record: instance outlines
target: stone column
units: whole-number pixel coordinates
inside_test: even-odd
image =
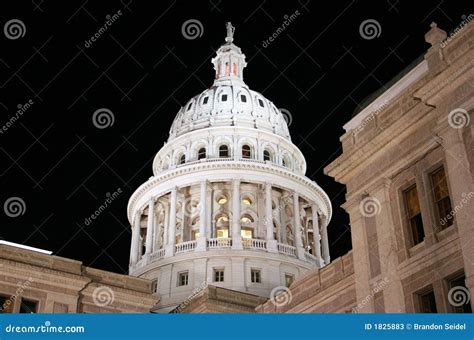
[[[162,249],[166,249],[165,248],[168,243],[168,232],[170,209],[170,203],[168,202],[166,202],[164,206],[165,216],[165,218],[163,226],[163,240]]]
[[[153,242],[153,237],[154,217],[154,209],[155,203],[153,199],[154,198],[150,198],[148,206],[147,230],[146,239],[146,254],[150,254],[152,252]]]
[[[299,203],[299,197],[298,193],[294,192],[293,195],[293,204],[294,226],[295,243],[297,256],[300,259],[304,260],[305,258],[304,250],[301,237],[302,237],[301,230],[300,208]]]
[[[170,207],[170,212],[168,230],[168,237],[166,249],[165,253],[165,257],[170,257],[174,255],[175,246],[176,240],[176,216],[177,194],[177,188],[173,187],[171,190]]]
[[[200,217],[199,236],[197,240],[197,244],[196,249],[198,251],[206,251],[206,240],[207,212],[207,181],[203,179],[200,183]]]
[[[322,251],[322,257],[324,261],[325,265],[330,263],[330,257],[329,246],[327,230],[327,225],[326,221],[322,221],[321,230]]]
[[[277,245],[277,240],[275,240],[273,230],[274,229],[273,224],[273,220],[272,197],[272,183],[265,183],[265,216],[266,234],[267,250],[270,252],[278,252]]]
[[[321,254],[321,238],[319,230],[319,222],[318,209],[317,205],[313,204],[311,208],[312,209],[312,213],[313,235],[314,247],[315,251],[314,256],[316,257],[318,262],[318,266],[320,267],[324,266],[324,262],[322,261]]]
[[[232,249],[242,249],[241,229],[240,216],[241,201],[240,188],[240,179],[233,180],[232,201]]]
[[[140,211],[136,213],[133,227],[132,228],[131,250],[130,255],[130,262],[131,266],[133,266],[138,262],[139,240],[141,216],[141,212]]]

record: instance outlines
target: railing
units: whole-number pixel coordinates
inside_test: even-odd
[[[175,246],[175,253],[183,253],[193,251],[196,247],[197,241],[193,240],[194,241],[189,241],[180,243],[176,245]]]
[[[242,244],[243,248],[248,249],[253,249],[266,250],[266,240],[256,239],[242,239]]]
[[[160,258],[164,257],[165,253],[165,249],[163,248],[164,249],[160,249],[151,254],[150,259],[152,261],[153,261]]]
[[[318,257],[316,257],[308,252],[306,251],[305,250],[305,255],[307,260],[309,261],[318,263],[319,266],[319,262],[317,258]]]
[[[279,243],[278,242],[277,246],[279,253],[281,253],[292,256],[296,256],[296,247],[285,244]]]
[[[213,238],[207,240],[207,245],[209,249],[229,248],[232,246],[232,239],[230,238]]]

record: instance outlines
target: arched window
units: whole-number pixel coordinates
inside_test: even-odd
[[[253,204],[251,203],[253,203],[251,198],[249,196],[245,196],[244,198],[243,196],[242,202],[243,204],[249,206]]]
[[[185,156],[183,153],[179,158],[179,164],[184,164],[185,162]]]
[[[247,214],[243,214],[241,218],[241,222],[244,224],[249,224],[254,222],[254,219],[252,218],[253,217]]]
[[[229,150],[228,146],[224,144],[219,147],[219,157],[225,158],[223,157],[229,157]]]
[[[237,66],[234,62],[233,67],[233,74],[237,76]]]
[[[265,149],[263,153],[264,162],[265,161],[270,161],[271,159],[271,154],[269,150]]]
[[[289,160],[287,156],[284,156],[282,159],[282,165],[285,167],[289,167],[290,165],[290,164]]]
[[[230,69],[229,64],[230,63],[226,62],[225,67],[225,75],[228,76],[229,76],[230,72]]]
[[[246,159],[250,159],[251,157],[251,147],[249,145],[245,144],[242,147],[242,158]]]
[[[206,158],[206,149],[204,148],[200,148],[198,151],[198,160]]]

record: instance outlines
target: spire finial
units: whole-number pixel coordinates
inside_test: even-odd
[[[235,27],[232,26],[231,22],[227,22],[226,24],[227,34],[226,38],[226,42],[231,43],[233,42],[233,36],[235,31]]]

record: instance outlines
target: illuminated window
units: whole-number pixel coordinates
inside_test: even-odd
[[[225,94],[224,93],[221,97],[221,101],[223,102],[227,101],[227,95]]]
[[[208,103],[209,96],[208,98],[207,96],[203,99],[203,103],[204,105]]]
[[[240,98],[241,98],[241,102],[247,102],[247,99],[245,95],[241,95]]]
[[[290,274],[285,274],[285,285],[286,287],[290,287],[293,282],[294,282],[294,275]]]
[[[242,200],[242,203],[249,206],[252,204],[252,200],[248,197],[244,197]]]
[[[224,282],[224,269],[214,269],[214,281],[217,282]]]
[[[265,161],[270,161],[271,159],[271,155],[269,151],[268,150],[264,150],[263,154],[264,160]]]
[[[264,107],[264,103],[263,100],[259,99],[258,98],[259,105],[263,108]]]
[[[251,269],[251,282],[254,283],[261,283],[261,271],[257,269]]]
[[[249,215],[243,215],[241,218],[241,222],[243,223],[250,224],[248,223],[252,223],[254,222],[253,218]]]
[[[405,202],[407,213],[407,217],[410,230],[412,238],[412,244],[415,245],[423,241],[425,236],[424,232],[420,206],[418,196],[416,184],[408,189],[404,193]]]
[[[33,313],[37,313],[38,302],[36,301],[34,301],[22,299],[21,302],[20,309],[20,313],[25,313],[29,314]]]
[[[228,238],[229,234],[228,233],[228,229],[220,228],[221,229],[217,229],[217,238]]]
[[[222,222],[228,222],[229,220],[227,215],[225,214],[220,215],[217,219],[217,223]]]
[[[198,239],[200,234],[198,230],[194,231],[192,231],[192,236],[193,240],[197,240]]]
[[[224,157],[229,157],[229,149],[227,145],[221,145],[219,148],[219,157],[226,158]]]
[[[453,224],[453,220],[452,209],[444,168],[440,168],[431,174],[431,178],[434,196],[434,198],[438,220],[442,229],[446,228]]]
[[[248,145],[246,144],[242,146],[242,158],[247,159],[251,158],[251,147]]]
[[[228,201],[226,196],[220,196],[217,201],[219,205],[223,205],[227,203]]]
[[[182,154],[179,159],[179,164],[184,164],[185,162],[185,156],[186,155]]]
[[[241,229],[241,237],[244,239],[252,239],[253,237],[253,233],[252,229]]]
[[[198,151],[198,160],[206,158],[206,149],[204,148],[200,148]]]
[[[233,67],[233,74],[236,75],[237,75],[237,66],[234,62]]]
[[[178,286],[187,286],[189,281],[189,275],[188,271],[184,271],[186,272],[182,272],[178,273]]]

